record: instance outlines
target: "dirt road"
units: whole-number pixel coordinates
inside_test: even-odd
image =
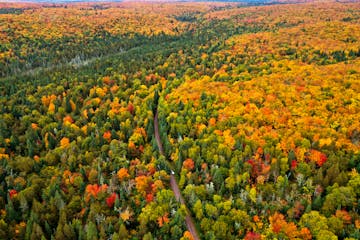
[[[174,193],[175,197],[180,203],[185,205],[186,206],[185,202],[182,196],[178,185],[175,178],[174,174],[170,174],[170,184],[171,188]],[[158,112],[157,109],[154,118],[154,126],[155,138],[161,155],[165,156],[161,140],[160,138],[158,120]],[[188,210],[187,210],[187,214],[185,220],[188,231],[190,232],[194,240],[198,240],[200,239],[198,236],[195,226],[191,217]]]

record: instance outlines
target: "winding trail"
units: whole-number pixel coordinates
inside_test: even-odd
[[[174,193],[176,199],[182,204],[186,206],[185,201],[182,196],[177,182],[174,175],[174,171],[172,170],[171,169],[172,173],[170,175],[170,184],[171,188]],[[155,138],[161,155],[165,156],[160,136],[159,132],[158,115],[158,111],[156,108],[156,112],[154,118],[154,126]],[[194,240],[199,240],[198,234],[194,225],[192,217],[191,217],[188,208],[187,210],[187,214],[185,218],[185,222],[188,230],[191,234]]]

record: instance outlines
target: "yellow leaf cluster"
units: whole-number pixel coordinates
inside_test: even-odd
[[[69,146],[70,144],[70,139],[66,137],[63,137],[60,142],[60,146],[61,148],[65,148]]]

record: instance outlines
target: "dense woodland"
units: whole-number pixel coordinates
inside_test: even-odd
[[[229,3],[94,3],[59,4],[0,3],[0,239],[193,239],[184,222],[187,208],[192,214],[200,239],[360,239],[360,67],[360,4],[333,1],[317,3],[257,6]],[[170,168],[173,168],[187,206],[177,202],[169,186]],[[160,132],[166,155],[161,157],[154,135],[154,113],[159,112]]]

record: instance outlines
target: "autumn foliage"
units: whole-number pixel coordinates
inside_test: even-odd
[[[117,194],[116,193],[112,193],[109,197],[106,198],[106,203],[110,209],[111,208],[112,208],[114,204],[117,197]]]
[[[194,239],[186,225],[186,213],[190,213],[201,239],[360,239],[359,191],[360,187],[360,5],[357,1],[280,0],[270,4],[178,2],[48,3],[0,3],[0,239]],[[182,197],[180,203],[172,190],[176,182]],[[154,133],[158,126],[160,140]]]
[[[190,171],[194,169],[194,161],[191,159],[190,158],[186,159],[183,163],[183,167],[188,170]]]
[[[123,168],[121,168],[117,173],[117,175],[120,181],[122,181],[130,176],[127,169]]]
[[[99,193],[104,192],[107,190],[108,186],[106,184],[102,185],[94,184],[93,185],[89,184],[88,186],[87,184],[85,191],[86,195],[85,197],[86,201],[89,201],[91,198],[92,197],[96,199],[97,198]]]

